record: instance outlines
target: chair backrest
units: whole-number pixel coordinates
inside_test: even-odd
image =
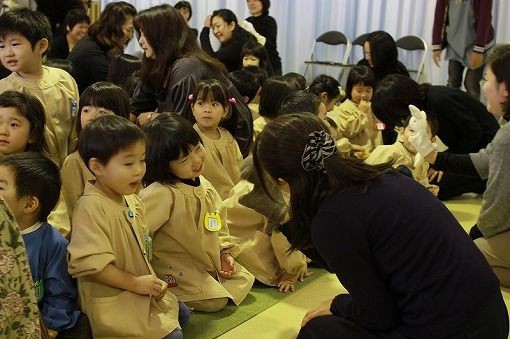
[[[314,64],[319,65],[325,66],[344,67],[348,64],[348,60],[351,48],[351,44],[348,38],[341,32],[332,30],[334,31],[329,31],[322,34],[313,42],[308,61],[305,61],[306,65],[304,76],[305,74],[305,78],[309,68],[313,67]],[[332,46],[336,46],[345,45],[345,49],[341,59],[331,60],[322,60],[318,59],[315,55],[316,48],[318,44],[324,44]],[[339,75],[340,78],[342,72],[342,68]],[[313,68],[312,69],[312,78],[313,76]]]
[[[356,37],[352,42],[353,47],[354,45],[363,46],[364,42],[367,40],[369,33],[366,33]]]
[[[427,55],[428,47],[427,43],[422,37],[411,35],[407,35],[409,36],[404,36],[398,39],[396,42],[397,47],[403,49],[407,51],[421,51],[422,53],[419,63],[419,66],[415,69],[407,69],[411,73],[416,73],[415,80],[419,81],[418,80],[423,70],[425,59]]]

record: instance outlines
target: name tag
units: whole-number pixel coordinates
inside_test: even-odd
[[[210,213],[206,213],[205,217],[204,218],[204,225],[207,230],[212,232],[216,232],[220,230],[221,228],[221,219],[218,211],[217,211]]]

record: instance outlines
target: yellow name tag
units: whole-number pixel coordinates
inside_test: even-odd
[[[212,232],[216,232],[220,230],[221,228],[221,219],[218,211],[214,211],[216,212],[209,213],[209,212],[205,214],[204,221],[204,225],[207,230]]]

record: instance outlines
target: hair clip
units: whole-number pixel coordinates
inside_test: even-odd
[[[189,101],[193,101],[194,97],[194,94],[192,93],[188,95],[188,99]]]
[[[228,99],[229,103],[233,105],[236,104],[236,99],[233,97],[232,97]]]

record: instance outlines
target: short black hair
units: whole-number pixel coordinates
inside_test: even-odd
[[[180,179],[170,172],[169,165],[170,161],[177,160],[180,156],[189,154],[191,147],[197,145],[202,142],[199,135],[188,120],[174,113],[164,113],[159,115],[145,126],[144,130],[148,140],[146,156],[146,172],[143,180],[145,185],[149,185],[154,182],[158,182],[171,185],[177,183]]]
[[[0,159],[0,166],[5,166],[10,168],[13,172],[15,181],[14,183],[17,198],[29,196],[34,196],[38,198],[40,207],[37,217],[38,221],[43,222],[47,221],[47,217],[55,207],[59,199],[61,187],[61,180],[59,170],[56,164],[41,154],[36,152],[23,152],[21,153],[8,155]]]
[[[278,115],[288,114],[290,113],[307,112],[315,114],[313,115],[318,115],[321,102],[320,98],[316,94],[303,90],[299,91],[293,92],[286,96],[283,101],[280,109]]]
[[[257,66],[253,66],[255,65],[251,66],[247,66],[242,68],[247,71],[248,71],[254,75],[257,79],[261,87],[262,86],[263,86],[265,82],[268,78],[269,76],[267,72],[264,68]]]
[[[259,114],[264,117],[273,118],[277,116],[282,104],[283,100],[287,95],[296,90],[291,82],[281,76],[274,76],[276,77],[269,78],[262,87],[260,95]]]
[[[252,72],[245,69],[239,69],[228,74],[228,77],[237,89],[242,96],[248,98],[248,103],[254,99],[258,92],[261,86],[259,81],[256,77]]]
[[[175,8],[179,10],[179,9],[184,8],[188,9],[190,16],[189,14],[189,19],[191,19],[192,15],[192,9],[191,4],[187,1],[179,1],[174,5],[174,9]]]
[[[30,122],[30,136],[33,142],[27,145],[26,151],[43,152],[48,151],[46,142],[44,136],[46,119],[44,106],[38,98],[28,93],[18,92],[11,89],[0,94],[0,107],[9,108],[14,108]]]
[[[90,19],[85,10],[83,9],[72,9],[67,12],[67,13],[64,20],[64,25],[69,27],[72,30],[73,27],[78,24],[81,23],[86,22],[84,23],[90,24]]]
[[[112,111],[116,115],[124,118],[129,119],[130,109],[130,101],[128,93],[121,87],[106,81],[101,81],[92,84],[85,89],[80,96],[79,109],[75,127],[78,137],[82,132],[81,119],[82,110],[84,106],[91,106],[102,107]]]
[[[146,141],[145,135],[141,129],[133,123],[122,117],[115,115],[100,116],[91,121],[81,132],[78,142],[78,150],[80,155],[87,167],[91,158],[97,158],[101,164],[106,165],[110,159],[121,151],[133,145],[139,141]]]
[[[283,77],[292,81],[295,81],[299,90],[305,90],[307,86],[307,82],[305,77],[301,74],[296,72],[289,72],[285,74],[284,73]]]
[[[47,17],[41,12],[37,11],[33,11],[27,8],[17,8],[3,13],[0,17],[0,38],[5,39],[5,35],[12,33],[18,33],[25,37],[31,44],[33,50],[37,42],[46,37],[50,45],[52,37],[51,25]]]
[[[328,95],[328,100],[331,100],[336,97],[340,95],[340,88],[339,90],[340,83],[334,78],[328,75],[322,74],[314,79],[308,88],[309,91],[319,96],[324,92]]]
[[[348,100],[352,99],[352,90],[355,85],[359,85],[363,84],[363,86],[372,87],[372,89],[375,89],[376,81],[375,75],[371,68],[366,66],[361,65],[357,65],[352,68],[349,73],[346,85],[346,96]]]

